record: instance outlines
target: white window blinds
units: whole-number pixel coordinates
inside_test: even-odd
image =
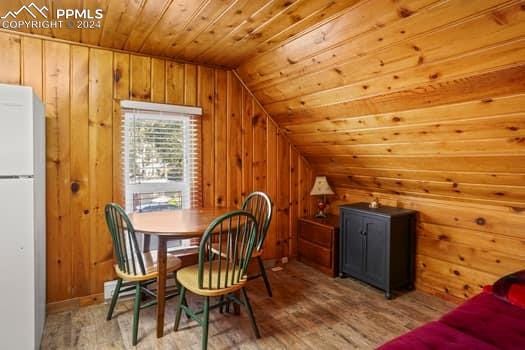
[[[123,152],[124,178],[126,211],[150,211],[197,207],[201,206],[202,193],[201,188],[201,139],[200,108],[159,104],[131,101],[121,101],[123,121],[122,145]]]

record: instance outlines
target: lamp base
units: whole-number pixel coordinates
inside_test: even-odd
[[[317,218],[327,218],[327,214],[325,213],[323,212],[325,211],[320,211],[316,213],[315,216]]]
[[[319,209],[315,216],[317,218],[326,218],[327,216],[324,210],[326,208],[326,204],[323,200],[319,200],[318,205],[318,209]]]

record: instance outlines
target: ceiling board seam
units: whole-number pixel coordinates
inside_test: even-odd
[[[104,24],[101,30],[101,34],[98,43],[99,47],[100,45],[104,40],[108,32],[105,30],[106,26],[106,22],[107,18],[104,18]],[[118,21],[116,26],[115,27],[117,30],[122,20],[123,12],[121,12],[118,18]],[[109,0],[108,5],[106,9],[105,16],[107,16],[107,14],[110,8],[112,0]]]
[[[142,52],[144,46],[151,34],[155,28],[159,23],[173,3],[173,0],[168,0],[165,4],[163,9],[161,10],[161,14],[159,15],[157,20],[154,24],[150,24],[150,28],[147,33],[142,43],[138,49],[137,52]]]
[[[199,53],[199,55],[204,55],[211,50],[213,51],[214,49],[222,43],[226,41],[227,41],[228,37],[234,33],[246,23],[249,19],[250,18],[263,10],[273,2],[275,0],[272,0],[267,2],[264,6],[260,8],[249,16],[249,17],[240,22],[235,28],[233,28],[226,34],[221,38],[214,43],[213,45],[209,46]]]
[[[225,41],[229,38],[231,40],[233,39],[229,37],[233,33],[237,31],[241,27],[247,23],[252,18],[274,3],[276,0],[269,1],[262,7],[252,14],[229,33],[221,40],[220,40],[213,45],[209,47],[203,52],[201,54],[211,51],[215,51],[221,42]],[[257,32],[258,30],[274,20],[284,12],[290,9],[289,8],[285,8],[272,16],[271,18],[265,21],[256,28],[248,32],[237,41],[238,43],[248,40],[250,36]],[[218,54],[219,55],[223,53],[215,52],[211,58],[216,59]],[[233,64],[234,68],[240,64],[236,63],[238,65]],[[292,6],[298,3],[300,1],[296,1]],[[235,63],[239,61],[239,59],[235,59]]]
[[[341,144],[334,144],[330,143],[326,144],[314,143],[316,144],[304,144],[298,147],[299,148],[304,149],[310,147],[319,147],[342,146],[351,148],[355,146],[358,147],[364,147],[368,146],[372,147],[383,146],[410,145],[414,145],[414,142],[408,141],[403,141],[401,142],[396,142],[374,143],[357,143],[349,144],[345,143]],[[514,139],[514,137],[493,137],[491,138],[479,138],[464,140],[454,140],[450,141],[446,140],[434,140],[418,141],[418,144],[451,144],[470,143],[474,142],[495,141],[503,141],[511,139]]]
[[[493,73],[503,70],[521,67],[525,66],[525,59],[511,64],[492,67],[482,70],[476,71],[474,75],[473,73],[453,75],[442,80],[438,79],[426,82],[426,84],[419,83],[409,84],[400,88],[371,94],[360,95],[355,98],[343,99],[328,103],[309,106],[302,108],[291,108],[292,113],[300,113],[306,111],[346,104],[356,101],[370,99],[388,95],[397,93],[401,93],[408,90],[414,90],[420,87],[425,87],[448,82],[460,79],[464,79],[481,75]],[[275,105],[273,103],[265,105],[266,107]],[[341,89],[346,87],[344,85]],[[336,90],[340,89],[339,86]]]
[[[392,48],[392,46],[398,45],[409,40],[417,39],[424,36],[442,31],[450,27],[457,26],[475,19],[501,8],[510,7],[520,3],[520,0],[511,0],[502,4],[495,5],[482,11],[476,12],[456,20],[428,30],[423,32],[419,32],[413,35],[391,43],[376,50],[371,51],[366,55],[372,55],[378,52]],[[300,67],[303,62],[310,61],[312,57],[316,57],[348,43],[359,37],[378,30],[380,28],[373,28],[375,29],[363,32],[339,42],[331,46],[306,56],[297,61],[293,66]],[[253,91],[258,91],[263,88],[271,87],[283,81],[288,80],[300,75],[301,76],[305,75],[299,67],[284,78],[279,79],[278,82],[264,84],[272,79],[263,80],[259,83],[263,86],[257,86]],[[407,18],[412,18],[428,11],[428,9],[436,6],[435,2],[420,9],[412,16]],[[329,69],[342,63],[348,62],[349,58],[345,58],[326,65],[326,67],[320,70]],[[437,0],[439,4],[448,2],[450,0]],[[282,67],[275,66],[274,72],[280,70]],[[358,58],[356,54],[353,58]],[[265,51],[261,56],[266,54]],[[402,20],[400,19],[392,23]]]
[[[501,152],[479,153],[463,153],[459,152],[455,153],[439,153],[442,157],[455,156],[470,160],[489,159],[503,157],[507,158],[512,156],[517,157],[522,157],[523,152],[516,152],[510,153]],[[411,157],[418,156],[425,159],[432,158],[436,158],[436,153],[411,153],[403,154],[383,152],[374,154],[366,153],[358,154],[360,153],[352,153],[351,155],[352,159],[358,162],[366,156],[382,157],[384,161],[389,161],[391,155],[399,155],[405,157]],[[319,153],[311,153],[305,152],[306,156],[313,158],[319,158]],[[318,164],[328,166],[333,163],[326,162],[323,158],[323,162],[318,162]],[[341,154],[332,154],[331,157],[343,157],[349,155]],[[351,159],[344,159],[345,163],[349,163]],[[366,168],[366,164],[362,166]]]
[[[458,54],[455,54],[432,61],[426,61],[422,64],[418,64],[404,68],[390,71],[345,83],[345,84],[310,92],[305,94],[292,95],[281,99],[273,99],[271,103],[265,104],[268,106],[288,101],[292,101],[301,98],[316,96],[345,89],[353,86],[366,84],[384,77],[395,75],[402,75],[402,72],[419,69],[424,69],[439,65],[443,65],[450,61],[454,61],[486,52],[487,51],[502,47],[509,45],[518,44],[525,41],[524,36],[519,36],[514,38],[502,41],[478,48]],[[508,66],[519,65],[523,64],[524,60],[509,64],[505,64],[500,66],[493,66],[489,68],[478,70],[474,72],[453,75],[448,75],[444,77],[440,75],[437,79],[429,79],[427,82],[435,83],[460,77],[476,75],[503,69]],[[304,80],[306,77],[319,74],[334,69],[332,68],[324,68],[319,71],[310,72],[300,76]],[[415,86],[421,84],[421,82],[404,86]],[[393,90],[388,90],[388,93],[398,91],[401,89],[395,89]],[[268,87],[282,84],[282,81]],[[382,49],[374,54],[379,54],[384,50]],[[361,96],[377,96],[373,94]],[[419,56],[416,53],[415,57]],[[264,89],[269,89],[266,86]]]
[[[394,159],[395,158],[409,159],[414,158],[414,159],[419,158],[423,158],[428,159],[428,155],[412,155],[408,156],[404,155],[364,155],[358,158],[390,158]],[[496,155],[491,155],[483,156],[475,155],[474,158],[495,158],[499,157],[514,158],[514,157],[518,158],[522,158],[525,156],[523,155],[494,154]],[[335,156],[327,156],[325,157],[327,161],[334,162],[334,158],[343,159],[355,159],[355,157],[351,155],[339,155]],[[435,158],[465,158],[464,156],[446,155],[441,155],[437,154],[432,157]],[[313,158],[319,158],[322,156],[316,156]]]
[[[97,46],[100,46],[104,32],[103,27],[102,27],[97,40]],[[104,14],[107,13],[111,2],[111,0],[107,1],[106,5],[103,11]],[[105,25],[105,22],[104,23]]]
[[[287,112],[276,113],[279,118],[297,118],[306,114],[307,116],[311,117],[314,112],[328,108],[332,108],[339,107],[353,103],[369,103],[374,98],[387,98],[396,95],[405,94],[403,95],[419,93],[416,89],[408,89],[385,93],[348,100],[311,107],[307,109],[293,110],[287,110]],[[465,80],[487,78],[484,76],[503,71],[519,71],[515,74],[522,76],[522,70],[525,66],[524,64],[513,64],[496,70],[468,76],[461,78]],[[419,106],[415,105],[402,110],[387,110],[383,112],[379,112],[376,114],[397,113],[407,111],[411,111],[415,109],[421,109]],[[491,98],[507,96],[515,94],[507,91],[499,91],[496,93],[487,93]],[[448,105],[451,102],[436,101],[435,104],[430,105],[426,104],[427,107],[435,107]],[[436,90],[433,86],[433,84],[428,84],[424,85],[415,85],[412,87],[431,87],[431,90]],[[469,100],[453,100],[452,103],[461,102],[466,102],[478,99],[480,97]],[[517,90],[521,93],[525,85],[520,84],[520,90]],[[441,82],[437,85],[441,86],[450,81],[449,79],[448,81]],[[479,91],[477,90],[473,90],[470,92]],[[513,78],[515,82],[518,79]],[[285,125],[290,123],[285,122]]]
[[[498,157],[518,156],[522,156],[523,152],[518,151],[514,151],[510,153],[504,152],[487,152],[483,151],[477,152],[457,152],[449,153],[445,152],[433,153],[413,153],[393,152],[389,153],[385,152],[379,153],[359,153],[349,150],[347,154],[330,154],[333,157],[349,156],[348,153],[355,159],[360,159],[366,156],[372,156],[383,157],[386,159],[393,155],[408,157],[418,156],[427,158],[430,157],[435,157],[439,155],[443,157],[453,156],[465,158],[475,158]],[[303,153],[314,158],[319,156],[319,152],[310,152],[306,151]],[[332,145],[323,145],[324,147],[328,148]],[[297,147],[301,152],[304,150],[300,147]],[[368,146],[366,145],[360,145],[361,148]],[[476,142],[480,140],[474,140],[471,142]],[[422,144],[424,142],[418,142],[418,144]],[[352,148],[352,145],[347,146]]]
[[[425,173],[434,173],[443,174],[448,173],[441,170],[421,169],[410,169],[400,168],[396,169],[390,168],[364,167],[360,167],[350,166],[345,168],[356,171],[362,170],[379,171],[402,172]],[[485,172],[477,171],[453,171],[452,173],[462,175],[489,175]],[[520,173],[498,172],[491,172],[491,174],[502,176],[525,176],[525,173]],[[332,171],[331,175],[342,176],[352,176],[347,173],[342,173],[337,170],[333,172]]]
[[[385,146],[408,145],[412,145],[415,143],[414,142],[408,141],[396,142],[374,143],[365,143],[343,144],[331,144],[333,143],[325,144],[321,144],[317,143],[313,144],[305,144],[297,148],[304,149],[310,147],[323,147],[338,146],[342,146],[350,148],[355,146],[358,147],[364,147],[371,146],[369,147]],[[494,137],[492,138],[480,138],[464,140],[455,140],[451,141],[445,140],[419,141],[418,140],[418,144],[438,144],[436,143],[445,144],[451,144],[470,143],[474,142],[495,141],[503,141],[513,139],[513,137]]]
[[[149,36],[155,27],[159,22],[164,15],[167,10],[170,6],[172,4],[173,0],[168,0],[164,2],[162,10],[154,24],[149,23],[149,27],[147,30],[147,32],[143,42],[138,49],[137,52],[140,52],[146,40]],[[146,6],[148,0],[144,0],[144,6],[142,7],[140,12],[137,17],[137,20],[141,18],[142,18],[142,14]],[[129,41],[134,30],[132,30],[129,34],[123,46],[123,47],[127,47]],[[156,0],[149,0],[152,1],[158,1]]]
[[[277,13],[275,14],[270,18],[262,23],[257,27],[250,33],[246,34],[242,39],[246,38],[252,34],[258,32],[270,23],[278,19],[278,17],[297,6],[302,1],[298,0],[292,4],[288,7],[285,7]]]
[[[330,11],[331,7],[338,5],[335,1],[328,2],[322,7],[315,10],[299,20],[290,24],[285,28],[281,30],[260,42],[254,42],[254,46],[252,51],[248,51],[239,57],[233,58],[233,62],[232,66],[236,68],[242,64],[258,55],[262,55],[281,46],[283,43],[287,43],[303,33],[313,28],[317,27],[318,23],[326,24],[336,17],[356,4],[360,0],[354,0],[354,2],[343,9],[335,11],[326,18],[322,11]],[[298,6],[304,4],[303,0],[298,0],[288,7],[284,9],[275,16],[259,26],[250,34],[263,32],[264,27],[279,19],[278,16],[291,16]],[[287,31],[296,34],[289,34],[282,40],[272,41],[280,36],[284,36]],[[313,24],[306,27],[302,24],[312,19],[314,20]],[[250,41],[249,34],[242,39],[242,41]],[[320,21],[316,20],[317,15],[324,19]],[[261,46],[267,46],[268,48],[261,48]],[[300,29],[295,30],[296,26]]]
[[[250,32],[243,36],[239,41],[245,41],[249,39],[249,37],[258,32],[263,28],[279,18],[282,14],[289,11],[300,4],[301,0],[295,2],[288,7],[283,8],[283,9],[261,24]],[[268,39],[263,42],[259,43],[255,46],[255,51],[253,55],[247,54],[240,63],[236,63],[238,67],[242,62],[257,54],[256,48],[268,41]],[[288,29],[303,21],[302,20],[290,26],[286,28]],[[278,33],[272,37],[272,38],[279,34],[285,30],[283,30]],[[310,17],[310,15],[305,18],[305,19]],[[239,60],[236,61],[239,62]],[[314,12],[315,13],[318,11]]]
[[[163,55],[173,43],[179,38],[180,34],[181,33],[186,33],[187,31],[188,26],[196,19],[206,6],[208,6],[211,0],[204,0],[199,7],[195,9],[194,13],[189,17],[187,21],[182,28],[179,34],[179,35],[175,35],[174,39],[168,43],[168,44],[165,49],[162,50]]]
[[[416,108],[402,111],[381,113],[358,115],[356,116],[340,117],[329,119],[328,122],[334,122],[350,120],[364,118],[371,118],[378,117],[389,118],[390,116],[399,115],[400,113],[407,112],[415,113],[419,112],[436,109],[443,109],[445,106],[454,108],[464,106],[475,103],[483,103],[483,99],[475,99],[473,100],[465,101],[436,106]],[[499,101],[511,98],[517,98],[521,97],[525,98],[525,93],[518,93],[516,94],[512,94],[500,96],[493,98],[492,101]],[[320,121],[315,121],[315,123],[323,123],[327,120],[322,120]],[[284,123],[288,126],[292,126],[296,124]],[[491,114],[486,116],[496,116]],[[518,113],[516,112],[508,112],[511,113]],[[503,113],[502,116],[508,113]]]
[[[422,123],[414,123],[399,125],[384,126],[367,128],[353,129],[339,129],[334,131],[332,130],[324,131],[326,130],[316,130],[315,132],[299,133],[287,132],[288,135],[301,135],[305,136],[323,134],[329,134],[333,135],[349,133],[362,132],[374,131],[383,130],[397,130],[399,129],[426,126],[433,126],[439,124],[440,126],[454,124],[459,124],[460,122],[479,121],[496,119],[504,117],[514,116],[518,117],[521,116],[525,116],[525,110],[518,112],[512,112],[478,117],[457,119],[453,120],[439,122],[435,121],[431,121]]]
[[[294,61],[293,67],[300,67],[302,63],[310,61],[315,57],[345,45],[350,42],[356,40],[356,38],[381,30],[383,27],[375,26],[365,31],[357,33],[353,36],[337,42],[332,45],[311,53]],[[421,8],[413,15],[408,18],[413,18],[426,12],[428,8],[433,6],[436,2],[433,2]],[[275,65],[273,70],[269,72],[276,72],[284,67],[287,68],[291,65],[279,66]],[[299,37],[293,40],[289,40],[285,43],[280,43],[274,50],[282,47],[299,38]],[[291,72],[293,73],[303,74],[301,68],[297,68]],[[405,40],[405,38],[403,39],[384,46],[386,48]],[[259,56],[264,56],[272,52],[268,51],[253,57],[255,60]],[[331,67],[344,61],[337,60],[336,62],[328,64]],[[437,3],[445,3],[450,0],[436,0]],[[406,18],[403,18],[394,20],[392,23],[396,23]],[[409,38],[418,37],[416,36],[421,34],[419,33]],[[263,85],[269,79],[262,81]],[[301,35],[302,36],[309,34],[305,33]],[[256,91],[261,88],[258,88],[253,90]],[[431,29],[435,30],[436,28]],[[423,33],[430,32],[428,31]],[[286,77],[291,78],[293,77]]]
[[[207,32],[209,28],[222,18],[225,14],[227,12],[235,5],[241,0],[235,0],[226,8],[211,21],[200,31],[187,43],[183,46],[179,47],[179,51],[180,50],[184,51],[188,46],[189,45],[199,38],[203,33]]]
[[[121,33],[120,31],[123,19],[124,14],[129,10],[129,2],[126,2],[125,10],[119,13],[118,21],[115,27],[115,32]],[[102,32],[98,41],[99,47],[103,40],[107,34],[106,27],[107,23],[106,22],[107,18],[106,16],[107,12],[104,13],[104,23],[102,27]],[[147,0],[140,0],[140,2],[137,13],[141,13],[145,5]],[[109,0],[108,5],[106,11],[110,8],[112,1],[124,1],[122,0]],[[120,46],[122,49],[125,45],[128,39],[126,39]],[[136,16],[135,20],[133,21],[133,25],[136,23],[140,16]]]
[[[347,13],[362,5],[371,0],[363,0],[355,3],[351,6],[345,9],[340,11],[333,15],[328,17],[324,20],[308,28],[281,42],[270,49],[261,53],[257,52],[250,56],[246,57],[244,61],[239,63],[239,66],[251,59],[260,55],[260,56],[268,54],[289,43],[313,31]],[[316,11],[298,22],[293,24],[292,27],[298,25],[309,18],[314,15],[320,11]],[[270,41],[275,37],[281,34],[284,30],[274,35],[256,47],[258,47]],[[320,10],[321,12],[324,8]]]
[[[133,26],[130,27],[134,28],[136,23],[140,20],[141,16],[142,13],[146,5],[148,0],[141,0],[140,6],[139,7],[139,11],[137,11],[137,15],[134,21],[133,22]],[[124,48],[125,48],[129,40],[130,36],[132,32],[129,32],[126,39],[123,43],[121,47]],[[122,0],[118,0],[116,1],[120,1]],[[114,1],[116,0],[112,0]]]

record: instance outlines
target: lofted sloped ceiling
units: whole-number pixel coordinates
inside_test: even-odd
[[[458,0],[370,0],[359,2],[341,12],[338,17],[279,46],[243,62],[237,70],[249,88],[319,173],[326,174],[338,189],[356,189],[503,205],[525,208],[525,1],[479,0],[468,1]]]

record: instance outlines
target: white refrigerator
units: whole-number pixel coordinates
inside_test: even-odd
[[[46,263],[45,259],[46,243],[45,184],[45,123],[44,106],[30,87],[0,84],[0,349],[39,349],[45,320]]]

